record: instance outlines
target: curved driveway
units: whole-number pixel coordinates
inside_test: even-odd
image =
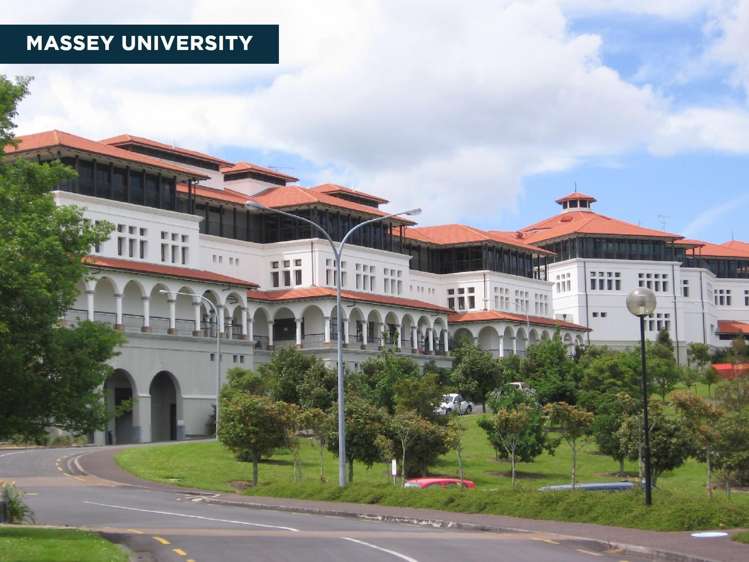
[[[447,562],[496,561],[529,562],[598,562],[621,561],[623,557],[600,552],[575,541],[559,541],[539,533],[498,533],[435,529],[412,525],[278,511],[209,503],[204,496],[156,485],[140,486],[106,480],[87,473],[87,455],[101,456],[101,449],[35,449],[19,451],[0,450],[0,480],[12,480],[26,492],[28,501],[40,524],[83,526],[99,531],[112,540],[123,543],[142,555],[141,560],[192,562],[246,562],[250,561],[337,562]]]

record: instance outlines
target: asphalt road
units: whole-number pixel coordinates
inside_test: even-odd
[[[589,544],[575,541],[560,541],[539,533],[494,533],[425,528],[420,526],[247,508],[207,503],[201,496],[157,487],[142,488],[101,479],[85,473],[79,458],[91,453],[93,449],[33,449],[22,451],[0,450],[0,480],[14,481],[22,488],[39,524],[82,526],[103,532],[107,537],[143,554],[141,559],[168,562],[282,562],[351,562],[467,562],[471,561],[554,562],[620,562],[625,558],[594,549]]]

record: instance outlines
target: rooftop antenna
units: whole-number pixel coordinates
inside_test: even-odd
[[[578,189],[576,181],[572,182],[574,183],[574,193],[577,193],[578,191]]]
[[[666,229],[667,220],[671,217],[666,215],[660,214],[657,215],[658,220],[661,224],[663,230],[665,231]]]

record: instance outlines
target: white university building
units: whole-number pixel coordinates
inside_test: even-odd
[[[110,238],[92,250],[87,262],[91,275],[63,320],[71,324],[86,319],[113,325],[128,337],[112,364],[115,369],[104,388],[110,406],[133,398],[133,411],[112,421],[107,432],[96,436],[97,442],[119,443],[175,440],[206,435],[216,396],[216,335],[222,339],[221,372],[236,366],[251,368],[269,360],[272,350],[292,345],[334,366],[336,339],[343,338],[345,364],[350,370],[385,348],[423,362],[449,366],[451,342],[466,337],[496,356],[523,355],[529,345],[558,333],[572,353],[576,345],[603,344],[616,348],[629,347],[639,340],[639,324],[624,307],[627,293],[639,285],[653,289],[658,297],[657,311],[646,321],[647,337],[654,338],[663,327],[669,331],[682,360],[691,341],[719,347],[749,329],[749,243],[733,241],[717,245],[635,225],[596,213],[594,197],[575,192],[558,200],[561,213],[516,232],[485,230],[458,224],[419,228],[409,217],[388,218],[357,230],[343,256],[343,332],[338,335],[335,308],[335,262],[329,243],[303,222],[245,206],[249,201],[302,216],[322,226],[337,241],[355,224],[386,215],[383,198],[339,185],[298,186],[294,177],[250,163],[236,162],[130,135],[95,141],[57,130],[19,137],[17,147],[8,149],[5,158],[27,158],[42,161],[60,160],[77,170],[78,178],[58,186],[53,195],[59,205],[78,205],[90,221],[106,221],[116,226]]]

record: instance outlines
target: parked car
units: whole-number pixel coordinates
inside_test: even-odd
[[[575,489],[583,491],[604,491],[608,492],[619,491],[626,491],[634,489],[635,484],[629,481],[621,481],[619,482],[593,483],[586,483],[576,484]],[[552,485],[539,488],[539,491],[544,492],[571,491],[572,487],[570,483],[563,485]]]
[[[529,394],[535,394],[535,391],[525,382],[521,381],[509,382],[508,386],[512,387],[522,392]]]
[[[404,486],[406,488],[418,488],[422,489],[439,487],[444,488],[461,487],[474,489],[476,486],[474,482],[469,480],[461,480],[457,478],[449,478],[436,477],[432,478],[423,478],[411,479],[406,482]]]
[[[460,415],[472,413],[473,407],[473,403],[464,399],[460,394],[454,393],[443,395],[441,405],[436,409],[436,413],[443,415],[447,415],[453,412],[456,412]]]

